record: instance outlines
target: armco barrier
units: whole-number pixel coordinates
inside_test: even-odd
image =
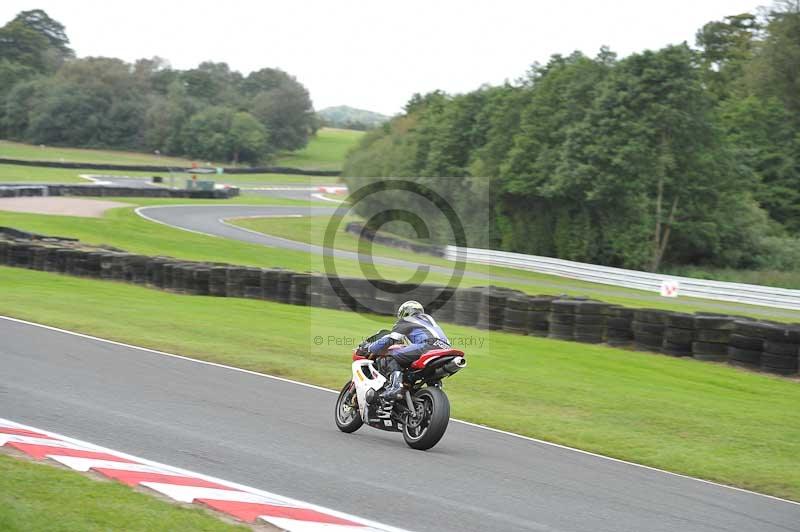
[[[478,263],[509,267],[581,280],[623,287],[659,292],[663,280],[677,280],[680,284],[680,294],[686,296],[796,310],[800,310],[800,290],[707,280],[665,275],[582,263],[560,259],[493,250],[448,246],[444,247],[444,257],[449,260],[455,260],[463,258],[470,263]]]
[[[693,315],[648,309],[631,309],[582,298],[527,295],[519,291],[496,287],[476,287],[455,290],[452,300],[442,309],[430,304],[443,292],[451,289],[434,285],[422,285],[407,293],[397,293],[402,284],[386,281],[370,281],[359,278],[329,278],[322,274],[299,273],[277,268],[269,269],[186,261],[161,256],[151,257],[84,245],[74,240],[63,240],[0,227],[0,264],[79,276],[133,283],[183,294],[254,298],[292,304],[391,315],[401,300],[413,298],[421,301],[438,320],[523,335],[548,336],[553,339],[626,346],[633,342],[636,349],[676,356],[691,356],[700,360],[722,362],[727,360],[732,365],[783,375],[797,374],[800,339],[800,325],[763,322],[741,317],[701,313]]]

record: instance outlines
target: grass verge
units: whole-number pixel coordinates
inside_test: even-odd
[[[198,508],[181,507],[135,491],[124,485],[112,482],[94,480],[75,472],[6,455],[0,453],[0,529],[8,532],[53,531],[100,531],[115,530],[138,531],[166,530],[175,531],[221,531],[248,530],[247,527],[228,524]]]
[[[131,208],[111,209],[101,218],[88,218],[19,213],[0,211],[0,226],[8,226],[44,234],[74,237],[91,244],[107,244],[140,254],[157,255],[167,254],[182,259],[215,262],[224,262],[262,267],[282,267],[300,271],[325,271],[321,255],[298,251],[275,248],[187,232],[145,220],[134,213],[133,207],[141,205],[195,204],[208,203],[220,204],[218,200],[115,198],[113,200],[131,203]],[[528,293],[563,294],[594,297],[611,303],[634,307],[646,307],[689,312],[696,310],[711,310],[786,321],[800,321],[800,313],[788,311],[777,313],[769,308],[739,305],[731,311],[724,302],[712,302],[685,298],[686,304],[640,291],[485,265],[468,265],[467,272],[508,276],[520,281],[492,281],[466,276],[461,282],[462,287],[492,284],[518,289]],[[309,205],[307,201],[246,195],[232,200],[226,200],[226,204]],[[320,219],[300,224],[310,223],[309,227],[288,225],[287,237],[294,240],[319,242],[319,236],[314,236],[321,226]],[[361,265],[357,261],[336,259],[336,267],[339,274],[349,276],[363,276]],[[386,278],[406,281],[411,275],[411,269],[400,267],[378,266],[379,273]],[[401,254],[403,258],[432,263],[437,261],[450,267],[451,263],[429,256]],[[450,275],[431,273],[426,278],[426,282],[446,284]],[[355,238],[350,235],[342,234],[342,242]],[[393,248],[385,248],[387,253],[398,253]],[[328,206],[330,202],[319,202]]]
[[[466,349],[470,367],[447,383],[455,417],[615,457],[800,501],[800,470],[795,465],[800,452],[800,387],[799,382],[739,370],[722,365],[611,348],[499,333],[449,325],[445,328],[455,343],[474,342]],[[338,389],[349,376],[350,355],[347,337],[356,342],[388,322],[357,314],[251,300],[177,295],[131,285],[77,278],[0,266],[0,314],[37,322]],[[314,364],[296,364],[298,357],[314,360]]]

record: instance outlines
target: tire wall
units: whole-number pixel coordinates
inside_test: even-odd
[[[0,265],[24,268],[83,277],[132,283],[182,294],[260,299],[290,304],[392,316],[400,300],[417,299],[440,321],[488,330],[596,344],[600,343],[678,357],[690,357],[702,361],[723,363],[779,375],[797,375],[800,340],[800,325],[759,321],[744,317],[703,313],[689,314],[650,309],[633,309],[582,298],[555,297],[550,295],[530,295],[511,289],[490,286],[453,289],[434,285],[422,285],[410,292],[397,282],[356,278],[331,278],[319,273],[303,273],[273,268],[267,269],[224,264],[187,261],[163,256],[152,257],[85,245],[77,241],[28,233],[11,228],[0,227]]]

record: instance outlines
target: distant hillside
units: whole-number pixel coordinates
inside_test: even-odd
[[[333,127],[362,130],[375,127],[389,120],[390,117],[371,111],[353,108],[348,106],[336,106],[326,108],[317,112],[326,125]]]

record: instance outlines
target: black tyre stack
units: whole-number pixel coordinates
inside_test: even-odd
[[[173,265],[172,272],[173,285],[172,287],[174,292],[181,293],[191,293],[192,288],[192,277],[190,272],[187,272],[188,265],[182,262],[177,262]],[[188,280],[187,277],[187,273],[188,273]]]
[[[800,344],[800,328],[795,326],[777,325],[766,332],[766,339],[763,345],[763,352],[760,361],[760,369],[765,372],[782,375],[792,375],[798,373],[798,344]]]
[[[581,301],[566,299],[555,299],[551,301],[551,311],[549,315],[549,323],[548,338],[564,340],[574,340],[575,320],[576,309]]]
[[[478,321],[476,327],[480,329],[499,330],[503,328],[505,309],[507,299],[509,295],[507,291],[501,290],[494,287],[489,287],[483,290],[480,304]]]
[[[291,300],[291,288],[294,272],[287,270],[280,270],[277,279],[277,301],[288,304]]]
[[[196,285],[194,274],[195,265],[192,263],[185,263],[180,264],[177,268],[178,274],[180,280],[179,291],[188,295],[197,295],[198,291]]]
[[[334,287],[338,281],[338,278],[332,277],[325,277],[320,285],[321,297],[321,306],[328,309],[339,309],[341,306],[341,300]]]
[[[251,267],[246,269],[243,275],[243,281],[242,290],[244,298],[259,299],[263,299],[264,295],[261,283],[262,273],[261,268]]]
[[[104,253],[101,259],[101,278],[107,280],[113,278],[113,268],[115,253],[110,252],[108,253]],[[60,272],[64,272],[64,264],[62,250],[60,249],[56,251],[55,266],[56,267],[55,271]],[[162,281],[162,287],[165,287]],[[163,270],[162,275],[163,277]]]
[[[268,269],[261,270],[261,286],[262,296],[264,299],[276,301],[278,300],[278,295],[279,275],[282,270],[277,268],[272,268]]]
[[[246,267],[231,266],[227,268],[226,289],[226,293],[227,297],[242,297],[244,294],[243,287],[244,289],[244,278],[247,271]]]
[[[727,360],[730,365],[752,369],[759,369],[765,341],[770,329],[774,326],[771,324],[747,320],[738,320],[733,323],[733,329],[729,338],[729,344],[727,348]]]
[[[437,321],[452,323],[455,319],[455,297],[454,299],[455,290],[448,287],[437,286],[433,293],[435,305],[431,305],[430,311]]]
[[[477,323],[479,315],[479,308],[481,303],[482,291],[477,288],[457,289],[455,296],[455,323],[460,325],[473,326]]]
[[[343,277],[338,280],[341,282],[334,287],[339,300],[339,304],[338,308],[342,310],[348,310],[356,312],[364,312],[367,308],[364,303],[368,304],[374,298],[375,288],[365,279],[357,278]]]
[[[667,314],[663,311],[651,309],[635,309],[632,325],[635,347],[640,350],[657,352],[661,351],[664,338],[664,331],[666,327],[665,318]]]
[[[303,273],[295,273],[291,279],[290,302],[293,305],[307,306],[309,298],[309,290],[313,277],[311,274]]]
[[[46,258],[48,253],[48,247],[44,246],[35,246],[32,251],[32,269],[44,271],[44,266],[46,262]]]
[[[612,346],[619,347],[629,346],[633,341],[633,333],[632,324],[634,316],[634,309],[611,305],[606,310],[606,343]]]
[[[528,317],[529,297],[525,295],[513,294],[506,299],[505,313],[504,311],[502,330],[518,334],[526,335],[528,331]]]
[[[164,288],[164,265],[169,259],[162,257],[153,257],[147,264],[146,272],[148,285],[158,288]],[[101,269],[104,258],[101,254],[100,261]],[[102,269],[101,274],[102,276]]]
[[[372,282],[375,288],[375,298],[371,303],[371,307],[376,314],[389,316],[394,315],[396,310],[395,301],[396,282],[387,280],[373,280]]]
[[[727,348],[731,334],[734,328],[735,317],[708,313],[699,313],[694,316],[695,333],[692,348],[692,357],[699,360],[722,362],[727,360],[728,352]]]
[[[32,246],[21,242],[12,242],[9,248],[9,266],[29,268],[32,263]]]
[[[321,284],[328,281],[323,276],[317,273],[315,273],[310,275],[307,288],[307,306],[320,307],[322,306]]]
[[[555,297],[553,296],[532,296],[528,298],[528,310],[526,322],[527,334],[532,336],[547,337],[549,329],[549,317],[551,304]]]
[[[196,264],[193,269],[193,274],[195,294],[198,295],[210,295],[210,275],[211,267],[207,264]]]
[[[209,275],[209,294],[213,296],[222,297],[227,297],[227,271],[228,267],[223,265],[216,265],[211,267]]]
[[[8,251],[10,246],[10,242],[4,239],[0,239],[0,265],[8,265]]]
[[[58,252],[60,248],[56,246],[48,247],[48,252],[45,260],[44,269],[48,272],[58,272]],[[102,278],[102,262],[106,252],[102,251],[99,251],[97,261],[97,277]]]
[[[575,308],[576,312],[574,330],[574,340],[586,343],[603,343],[606,330],[607,312],[609,304],[602,302],[589,300],[580,302]]]
[[[125,273],[126,265],[126,261],[129,254],[125,253],[118,253],[113,256],[111,267],[111,279],[121,281],[125,281],[126,279]],[[65,272],[69,272],[72,267],[72,254],[70,249],[64,250],[64,264]]]
[[[692,356],[692,346],[694,339],[694,316],[686,313],[670,312],[665,315],[665,326],[664,335],[661,352],[666,355],[679,357]]]

